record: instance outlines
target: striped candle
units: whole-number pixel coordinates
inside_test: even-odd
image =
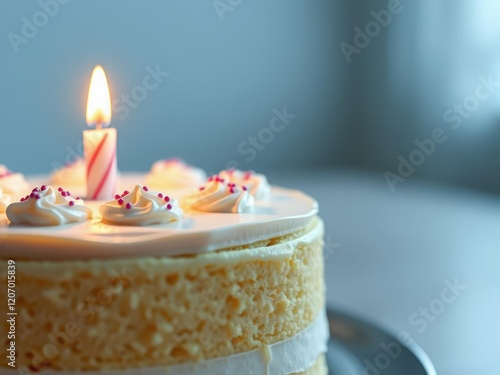
[[[111,200],[116,193],[117,183],[116,141],[117,137],[116,129],[112,128],[104,129],[88,130],[84,131],[84,150],[87,169],[87,199],[96,200]]]
[[[101,66],[96,66],[93,71],[90,83],[87,104],[86,121],[89,126],[95,125],[96,129],[84,131],[84,148],[85,160],[87,167],[87,199],[96,200],[108,200],[112,199],[116,191],[117,183],[117,171],[116,148],[117,130],[112,128],[103,129],[102,127],[110,124],[112,115],[109,89],[106,76]]]

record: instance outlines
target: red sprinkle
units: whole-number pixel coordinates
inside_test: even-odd
[[[61,194],[64,198],[65,197],[67,196],[67,193],[64,191],[62,191]]]
[[[74,198],[77,200],[78,200],[82,199],[79,197]]]
[[[159,198],[163,198],[163,194],[162,193],[158,193],[158,196]]]
[[[34,198],[35,197],[35,193],[33,191],[29,196],[30,198]]]
[[[45,191],[46,189],[46,185],[42,185],[40,189],[42,190],[40,191]]]
[[[40,190],[38,189],[40,188],[36,187],[31,191],[33,192],[37,192]]]
[[[71,196],[71,193],[68,191],[66,191],[66,194],[67,196]]]
[[[242,189],[245,191],[247,191],[247,187],[246,186],[242,186]]]
[[[113,197],[116,199],[120,199],[122,197],[118,194],[117,194]]]
[[[36,198],[37,200],[41,198],[40,197],[37,193],[35,196],[35,200]]]
[[[166,206],[168,210],[171,210],[172,209],[172,205],[170,204],[169,204]]]
[[[62,192],[63,190],[62,186],[61,188],[60,186],[58,189],[59,192]]]
[[[170,201],[170,197],[169,196],[165,196],[164,198],[165,202],[169,202]]]
[[[127,195],[131,193],[127,190],[126,190],[122,193],[125,195]]]
[[[143,186],[143,190],[145,191],[149,191],[148,187],[147,186]]]
[[[75,204],[75,202],[74,201],[70,201],[69,204],[70,206],[74,206]]]
[[[119,198],[118,200],[118,204],[120,205],[123,205],[124,202],[123,199]]]
[[[131,203],[127,203],[126,205],[126,209],[131,209],[132,207]]]
[[[230,193],[235,193],[235,192],[234,188],[230,188]]]
[[[198,189],[201,191],[202,191],[206,188],[204,187],[203,186]]]

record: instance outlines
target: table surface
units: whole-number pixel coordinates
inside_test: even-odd
[[[500,197],[456,188],[426,184],[411,179],[399,185],[394,193],[389,190],[382,174],[372,174],[346,171],[332,172],[326,171],[274,176],[270,182],[300,189],[316,198],[320,206],[320,214],[325,222],[327,299],[330,305],[376,323],[396,334],[406,334],[426,351],[440,375],[500,374],[500,259]],[[366,358],[373,363],[375,358]]]

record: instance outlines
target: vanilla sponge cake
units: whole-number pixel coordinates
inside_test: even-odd
[[[64,226],[50,227],[8,226],[10,219],[17,220],[21,209],[0,221],[0,234],[2,282],[6,286],[8,261],[14,261],[16,269],[16,368],[27,372],[44,371],[48,374],[260,374],[327,374],[324,356],[328,334],[324,316],[323,247],[323,226],[314,201],[299,192],[273,187],[269,199],[255,202],[250,213],[216,213],[212,211],[189,210],[194,196],[180,193],[179,208],[169,199],[165,206],[169,223],[151,226],[114,225],[106,221],[116,216],[117,207],[131,203],[130,215],[135,220],[144,220],[144,208],[165,199],[164,195],[139,187],[131,193],[119,196],[122,203],[86,203],[93,214],[92,219]],[[232,211],[236,206],[245,211],[252,200],[232,193],[223,196]],[[207,182],[201,206],[214,207],[206,198],[215,192],[219,198],[221,181]],[[14,373],[8,358],[1,364],[0,373]],[[0,288],[0,300],[7,301],[6,289]],[[139,219],[131,211],[142,203]],[[33,204],[46,199],[40,190],[41,197],[32,199]],[[173,220],[181,211],[182,206],[183,220]],[[148,222],[159,217],[148,215]]]

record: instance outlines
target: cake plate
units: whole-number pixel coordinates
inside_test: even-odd
[[[436,375],[436,371],[428,356],[415,342],[410,339],[404,342],[399,338],[372,324],[333,309],[328,309],[328,317],[331,337],[328,344],[327,361],[330,375]]]

